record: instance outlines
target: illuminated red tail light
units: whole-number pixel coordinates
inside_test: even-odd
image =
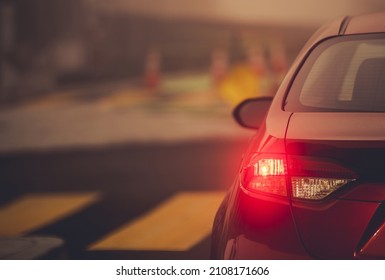
[[[269,156],[261,157],[257,156],[252,159],[250,164],[244,169],[243,174],[243,178],[242,183],[245,188],[251,191],[256,192],[262,192],[268,194],[283,196],[287,196],[287,171],[286,162],[284,158],[280,156]]]
[[[352,171],[340,165],[333,162],[320,159],[296,156],[272,155],[255,155],[252,159],[249,165],[244,168],[242,174],[242,186],[249,191],[257,193],[261,193],[286,197],[291,193],[292,197],[297,199],[320,200],[325,198],[343,186],[355,180],[356,176]]]

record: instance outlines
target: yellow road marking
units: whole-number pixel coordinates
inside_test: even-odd
[[[0,208],[0,236],[16,236],[49,224],[72,214],[84,208],[99,199],[100,197],[99,193],[93,192],[88,193],[75,193],[41,194],[34,194],[26,195]]]
[[[90,246],[90,250],[146,250],[179,251],[188,250],[198,243],[210,234],[214,217],[217,209],[224,196],[223,192],[184,192],[175,195],[148,213],[117,230],[110,235]]]

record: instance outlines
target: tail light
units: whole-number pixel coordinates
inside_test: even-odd
[[[296,156],[274,155],[255,155],[251,160],[250,164],[243,169],[242,176],[242,186],[249,191],[257,193],[287,197],[290,192],[293,198],[312,200],[320,200],[325,198],[343,186],[355,180],[356,176],[352,171],[336,163],[320,159]]]

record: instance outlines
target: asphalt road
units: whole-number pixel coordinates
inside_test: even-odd
[[[119,85],[104,88],[96,87],[66,92],[52,93],[20,106],[1,108],[0,116],[0,237],[38,237],[51,236],[63,239],[65,244],[61,258],[74,259],[209,259],[209,237],[214,216],[227,188],[231,185],[251,133],[239,127],[231,120],[230,110],[210,92],[175,93],[164,96],[128,85]]]
[[[241,155],[246,145],[246,141],[231,141],[207,140],[180,143],[152,145],[128,144],[100,148],[76,149],[65,151],[34,152],[10,154],[0,156],[1,202],[3,206],[27,193],[38,195],[44,193],[98,193],[99,198],[95,202],[72,214],[27,232],[26,236],[56,236],[65,239],[67,256],[71,259],[207,259],[209,255],[209,238],[206,236],[187,250],[129,250],[125,249],[109,250],[88,250],[90,245],[116,229],[142,215],[174,195],[183,192],[225,191],[230,184],[237,170]],[[160,221],[157,226],[161,227],[166,221]],[[169,219],[173,219],[172,214]]]

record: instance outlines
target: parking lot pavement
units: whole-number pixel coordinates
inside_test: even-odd
[[[201,139],[250,137],[250,131],[240,128],[231,118],[231,109],[219,100],[211,90],[202,88],[198,91],[166,93],[133,86],[128,84],[120,84],[115,86],[105,87],[101,94],[100,87],[92,87],[76,90],[53,93],[18,106],[4,107],[0,110],[0,152],[6,152],[30,150],[66,148],[70,147],[104,145],[123,143],[139,143],[168,142]]]

